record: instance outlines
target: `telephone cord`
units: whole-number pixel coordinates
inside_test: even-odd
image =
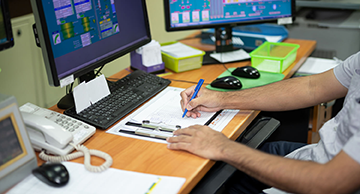
[[[84,156],[84,164],[86,169],[92,172],[101,172],[107,169],[111,166],[113,161],[111,156],[108,154],[101,151],[90,149],[90,150],[84,146],[82,145],[75,145],[71,143],[70,144],[79,152],[77,152],[62,156],[51,156],[46,154],[44,150],[39,154],[40,158],[46,161],[53,162],[59,162],[71,160]],[[105,159],[105,161],[102,165],[98,166],[94,166],[90,164],[91,155],[99,157]]]

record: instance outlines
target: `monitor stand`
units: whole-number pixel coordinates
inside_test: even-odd
[[[61,109],[66,109],[64,110],[71,108],[75,106],[74,98],[73,97],[72,89],[71,87],[71,91],[61,98],[57,104],[57,107]],[[79,77],[79,83],[82,83],[83,81],[87,82],[95,78],[96,76],[94,72],[95,71],[90,71],[90,72],[84,75]]]
[[[233,51],[234,49],[232,41],[232,27],[228,26],[228,27],[221,28],[219,27],[215,28],[215,44],[216,48],[215,51],[207,51],[205,55],[203,57],[203,65],[215,64],[219,64],[220,62],[210,56],[210,54],[214,53],[214,52],[218,53],[227,52]]]

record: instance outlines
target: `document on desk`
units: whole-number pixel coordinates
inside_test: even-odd
[[[211,53],[210,56],[218,61],[222,63],[227,63],[237,61],[250,59],[250,55],[244,50],[243,49],[239,49],[239,50],[225,52],[219,53]]]
[[[134,194],[144,194],[148,193],[155,194],[173,194],[178,193],[180,189],[185,182],[186,178],[176,177],[164,176],[121,170],[110,168],[100,173],[91,172],[86,170],[83,164],[68,162],[63,162],[69,172],[70,176],[68,184],[63,187],[51,187],[41,181],[31,174],[19,183],[9,191],[6,193],[11,194],[61,194],[65,193],[70,194],[76,194],[80,193],[95,194],[101,193],[112,194],[124,193],[125,194],[129,193]]]
[[[312,57],[308,57],[307,59],[302,66],[298,69],[296,73],[299,74],[305,74],[309,75],[314,74],[318,74],[324,72],[333,68],[337,66],[340,62],[332,59],[328,59]]]
[[[203,125],[208,124],[208,126],[217,131],[222,131],[232,118],[237,114],[238,110],[224,110],[220,113],[201,112],[201,117],[196,119],[187,117],[182,118],[183,111],[182,111],[180,103],[181,98],[179,93],[185,89],[173,87],[168,87],[161,92],[148,102],[139,108],[134,112],[130,115],[122,120],[117,124],[106,132],[118,135],[140,139],[163,143],[167,142],[163,139],[155,138],[120,132],[120,130],[127,130],[134,131],[139,127],[129,126],[128,124],[129,122],[133,123],[137,123],[141,124],[143,120],[148,120],[152,122],[160,122],[165,123],[168,125],[180,125],[182,129],[195,124]],[[172,136],[172,132],[164,132],[167,136]],[[157,133],[155,129],[153,133]]]

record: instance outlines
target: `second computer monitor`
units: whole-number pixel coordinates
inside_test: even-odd
[[[295,0],[189,0],[185,1],[175,0],[164,0],[165,24],[167,31],[173,31],[195,29],[212,28],[217,27],[234,26],[243,24],[272,21],[281,18],[288,18],[294,16],[295,4]]]
[[[121,56],[126,54],[151,41],[148,18],[146,9],[145,0],[31,0],[31,2],[36,23],[36,29],[42,50],[45,64],[50,85],[57,86],[62,84],[66,85],[77,77],[83,76],[97,68]]]

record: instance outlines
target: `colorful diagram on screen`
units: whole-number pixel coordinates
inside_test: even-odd
[[[203,24],[212,24],[247,20],[251,20],[275,17],[281,15],[288,17],[291,13],[289,0],[264,0],[260,1],[256,0],[185,0],[169,0],[171,21],[171,25],[174,27],[180,26],[179,27]]]
[[[50,0],[42,2],[45,7],[46,6],[45,10],[48,9],[54,10],[51,14],[51,12],[44,13],[46,14],[48,29],[52,39],[53,52],[55,57],[58,57],[76,50],[90,45],[96,42],[111,36],[120,32],[115,6],[114,0]]]

